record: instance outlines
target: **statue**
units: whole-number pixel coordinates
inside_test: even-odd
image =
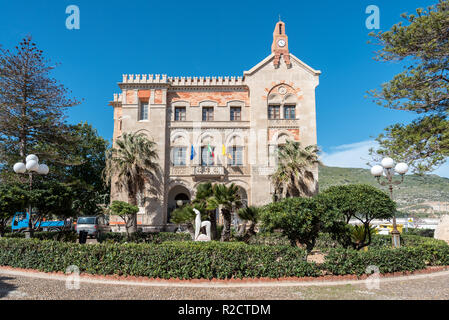
[[[201,221],[201,215],[200,211],[195,208],[192,210],[194,211],[196,215],[195,222],[195,234],[194,241],[211,241],[211,225],[210,221]],[[200,230],[204,225],[206,228],[206,234],[200,234]]]

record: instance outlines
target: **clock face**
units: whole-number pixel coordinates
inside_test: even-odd
[[[279,47],[283,47],[287,44],[286,43],[284,39],[280,39],[279,41],[278,39],[278,45]]]

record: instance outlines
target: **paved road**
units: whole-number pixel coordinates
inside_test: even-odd
[[[352,283],[333,285],[313,285],[308,284],[283,286],[235,287],[218,288],[214,287],[180,287],[166,286],[132,285],[80,282],[79,289],[66,289],[66,282],[62,279],[49,279],[13,274],[0,270],[0,299],[74,299],[78,300],[99,299],[220,299],[228,300],[237,299],[245,300],[258,299],[281,299],[285,300],[322,299],[386,299],[390,300],[413,299],[430,299],[449,300],[449,271],[394,280],[388,279],[382,279],[378,288],[368,288],[366,283]]]

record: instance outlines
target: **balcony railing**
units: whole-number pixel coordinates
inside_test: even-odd
[[[193,175],[196,176],[223,176],[224,174],[224,167],[222,166],[197,166],[193,167]]]

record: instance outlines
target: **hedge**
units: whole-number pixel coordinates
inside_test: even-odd
[[[31,239],[0,239],[0,265],[22,268],[30,268],[46,272],[65,271],[68,266],[73,265],[78,266],[79,270],[90,274],[143,276],[153,278],[206,279],[255,278],[264,277],[268,278],[318,276],[320,271],[316,264],[304,261],[305,251],[287,246],[252,246],[241,243],[199,242],[165,242],[160,244],[110,243],[84,245],[61,242]]]
[[[34,232],[33,237],[34,238],[40,240],[53,240],[67,242],[76,242],[78,238],[77,232],[73,231],[49,231],[47,232]],[[19,232],[15,232],[13,233],[5,233],[4,236],[6,238],[25,238],[25,233]]]
[[[445,244],[426,243],[416,247],[403,247],[395,249],[391,248],[371,248],[367,251],[358,251],[350,249],[337,248],[329,250],[324,263],[320,266],[322,270],[325,270],[335,275],[344,275],[351,274],[360,275],[365,274],[367,266],[377,266],[380,273],[386,273],[408,271],[414,271],[426,268],[428,266],[445,266],[449,265],[449,246]]]
[[[434,236],[435,230],[431,229],[424,229],[412,228],[408,228],[408,231],[404,230],[404,234],[407,235],[417,235],[417,236],[433,238]]]
[[[189,233],[181,233],[165,232],[151,233],[137,232],[130,235],[130,239],[128,239],[126,233],[114,232],[109,232],[107,233],[101,233],[98,239],[98,242],[103,243],[103,242],[112,243],[123,243],[127,242],[144,243],[160,243],[168,241],[190,241],[193,239]]]

